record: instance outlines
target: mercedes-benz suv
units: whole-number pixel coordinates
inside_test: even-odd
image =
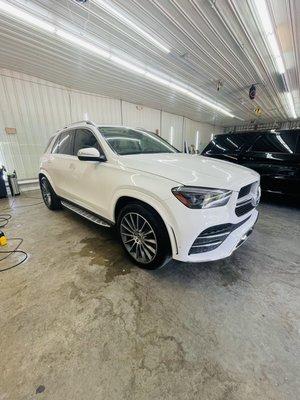
[[[247,238],[251,232],[258,216],[257,207],[260,196],[259,174],[249,169],[224,161],[181,153],[156,134],[144,130],[118,126],[100,126],[92,122],[85,121],[72,124],[57,132],[51,139],[41,160],[39,178],[42,195],[46,205],[50,210],[66,207],[102,226],[115,227],[125,250],[132,261],[144,268],[153,269],[163,265],[172,258],[183,262],[196,262],[216,260],[230,256]]]

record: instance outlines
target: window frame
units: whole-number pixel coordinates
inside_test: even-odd
[[[105,151],[104,152],[103,147],[99,139],[92,130],[86,127],[79,127],[74,129],[75,132],[73,142],[73,156],[78,157],[77,153],[76,155],[75,152],[75,142],[77,134],[77,131],[81,130],[85,130],[90,132],[95,138],[98,143],[99,147],[101,151],[99,151],[101,157],[101,155],[103,155],[107,158]]]
[[[56,139],[55,139],[51,149],[51,154],[56,154],[62,156],[66,156],[70,157],[74,156],[74,144],[75,130],[70,128],[62,131],[57,135]],[[73,132],[72,135],[72,141],[71,146],[72,152],[73,154],[68,154],[57,152],[54,153],[53,150],[55,146],[60,140],[62,135],[69,132]]]
[[[300,155],[300,131],[299,131],[295,133],[297,136],[296,142],[295,153],[293,154],[297,155]],[[298,148],[299,150],[297,153]]]
[[[146,133],[151,134],[155,136],[158,136],[160,140],[161,140],[168,146],[169,146],[175,150],[173,153],[136,153],[122,154],[118,153],[116,149],[114,148],[101,131],[101,129],[109,127],[110,129],[110,126],[98,126],[98,131],[105,142],[114,153],[118,156],[134,155],[141,154],[175,154],[182,153],[182,152],[169,143],[169,142],[160,136],[153,132],[141,129],[133,128],[129,128],[121,126],[120,128],[123,128],[141,133]]]
[[[295,147],[293,152],[291,153],[287,152],[273,151],[269,151],[253,150],[253,148],[259,139],[263,137],[265,135],[276,135],[276,133],[267,133],[259,135],[258,136],[256,139],[246,152],[248,153],[250,152],[262,154],[270,153],[274,154],[289,155],[293,155],[297,154],[296,152],[297,146],[297,142],[299,139],[300,134],[298,134],[298,136],[296,139]],[[281,134],[286,132],[281,131],[277,133]]]

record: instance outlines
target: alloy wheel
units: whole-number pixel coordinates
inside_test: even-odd
[[[41,190],[43,199],[46,205],[49,207],[51,206],[51,200],[52,202],[51,195],[51,194],[49,186],[46,180],[42,180],[41,185]]]
[[[137,261],[144,264],[150,263],[155,257],[157,253],[157,239],[155,233],[153,229],[147,220],[141,215],[137,213],[131,212],[124,215],[121,221],[120,226],[120,232],[123,243],[126,249],[131,256]]]

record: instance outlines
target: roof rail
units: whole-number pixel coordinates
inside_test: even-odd
[[[87,120],[81,120],[83,121],[78,121],[65,126],[63,129],[64,129],[71,126],[82,123],[86,123],[87,125],[91,125],[95,127],[97,127],[97,126],[93,121]]]

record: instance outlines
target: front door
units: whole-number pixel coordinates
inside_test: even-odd
[[[300,167],[299,162],[299,158],[296,153],[297,132],[279,132],[277,133],[263,134],[257,138],[257,139],[250,149],[241,156],[240,163],[241,164],[258,172],[261,176],[261,181],[262,189],[267,191],[281,193],[293,193],[299,181],[299,171]]]
[[[80,149],[93,147],[97,149],[100,154],[104,154],[100,144],[98,140],[92,131],[88,129],[77,129],[76,132],[74,142],[74,156],[70,164],[72,193],[70,199],[79,205],[99,215],[106,217],[107,215],[107,200],[108,192],[107,183],[110,178],[108,175],[108,166],[106,162],[92,161],[82,161],[78,159],[77,154]]]

